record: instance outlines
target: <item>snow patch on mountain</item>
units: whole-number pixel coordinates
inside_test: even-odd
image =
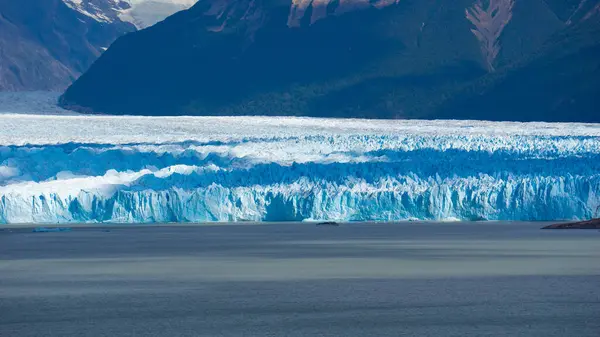
[[[357,10],[369,8],[376,8],[381,9],[398,3],[401,0],[378,0],[374,1],[368,0],[342,0],[338,1],[328,0],[292,0],[292,2],[288,19],[288,26],[293,27],[297,27],[301,25],[301,23],[310,7],[311,11],[310,24],[313,24],[318,21],[325,18],[330,15],[338,15]]]
[[[72,9],[78,12],[99,22],[111,23],[118,19],[118,14],[122,11],[128,9],[130,6],[128,2],[123,0],[106,0],[102,1],[80,0],[63,0],[66,5]]]
[[[132,6],[128,9],[120,12],[119,17],[122,20],[134,24],[139,30],[153,25],[163,20],[169,16],[179,11],[187,9],[193,6],[198,0],[127,0]]]
[[[195,4],[198,0],[105,0],[101,1],[83,0],[63,0],[66,5],[82,14],[99,22],[111,23],[117,20],[133,23],[139,29],[143,29],[152,25],[179,11],[189,8]]]

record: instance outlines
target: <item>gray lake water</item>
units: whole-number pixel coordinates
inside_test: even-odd
[[[30,228],[0,230],[0,336],[395,336],[600,336],[600,231],[539,230],[541,223],[499,223],[461,223],[349,224],[338,227],[318,227],[309,223],[291,224],[196,226],[144,226],[76,227],[70,233],[32,233]]]

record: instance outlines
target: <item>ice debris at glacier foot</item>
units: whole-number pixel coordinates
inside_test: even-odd
[[[0,128],[8,131],[0,136],[0,223],[137,222],[163,222],[325,220],[548,220],[589,218],[600,203],[600,126],[579,124],[501,123],[466,121],[400,121],[326,120],[305,118],[221,117],[148,118],[142,117],[4,115],[0,117]]]

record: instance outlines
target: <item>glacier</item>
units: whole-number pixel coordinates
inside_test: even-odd
[[[591,218],[600,204],[600,125],[584,124],[490,122],[476,121],[396,121],[275,117],[169,117],[0,114],[0,223],[131,223],[336,220],[341,221],[470,220],[565,220]]]

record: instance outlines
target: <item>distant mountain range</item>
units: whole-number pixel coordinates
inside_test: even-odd
[[[175,12],[190,7],[196,0],[0,0],[0,91],[37,90],[64,90],[90,66],[116,39],[124,34],[149,26]]]
[[[120,114],[193,115],[286,115],[386,118],[467,118],[503,120],[600,121],[598,102],[600,95],[600,0],[292,0],[203,0],[188,10],[177,13],[156,26],[121,37],[63,96],[61,105],[80,111]]]

